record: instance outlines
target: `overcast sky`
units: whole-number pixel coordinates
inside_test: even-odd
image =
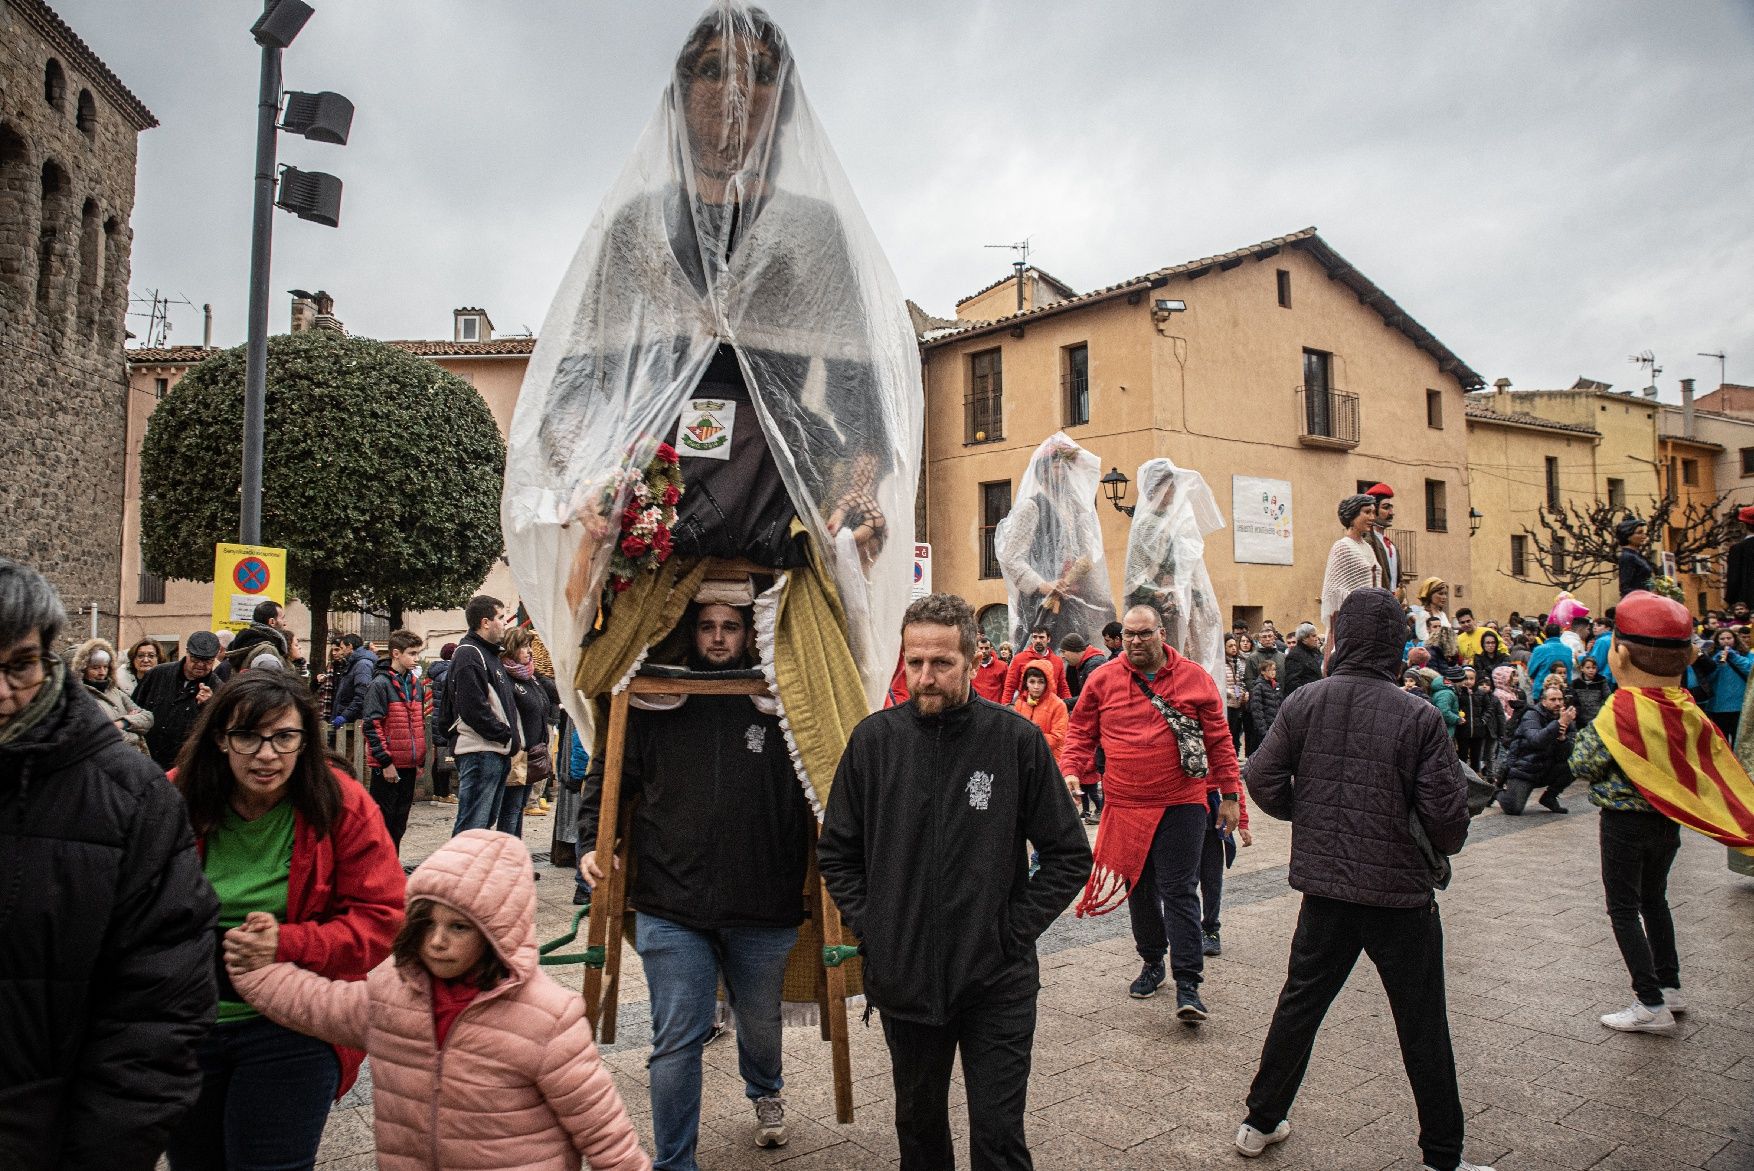
[[[1521,388],[1568,386],[1580,373],[1629,388],[1644,381],[1627,356],[1654,350],[1667,400],[1683,376],[1715,387],[1720,365],[1698,351],[1728,351],[1728,380],[1754,384],[1754,0],[1400,3],[966,2],[771,0],[767,7],[791,39],[803,84],[908,295],[936,314],[1005,273],[1010,254],[982,247],[1030,237],[1033,261],[1081,291],[1311,225],[1489,381],[1505,375]],[[351,332],[383,338],[450,337],[453,307],[483,305],[501,334],[535,329],[596,206],[653,111],[699,0],[311,0],[318,12],[285,57],[287,88],[342,91],[358,105],[351,143],[338,149],[283,135],[280,161],[339,174],[346,186],[339,231],[276,214],[272,328],[286,329],[288,288],[328,289]],[[194,302],[173,312],[172,343],[200,342],[200,303],[213,303],[218,345],[243,341],[258,54],[246,31],[259,8],[242,0],[50,0],[163,123],[141,136],[132,285]]]

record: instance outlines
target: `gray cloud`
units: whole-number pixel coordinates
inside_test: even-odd
[[[1121,0],[1099,3],[858,4],[772,0],[800,63],[801,77],[907,293],[935,313],[1002,274],[1009,256],[981,246],[1031,236],[1036,263],[1082,289],[1312,224],[1482,374],[1530,387],[1567,385],[1580,372],[1628,387],[1639,379],[1625,356],[1648,347],[1660,356],[1667,395],[1684,375],[1715,386],[1719,368],[1696,351],[1728,349],[1730,379],[1754,383],[1754,5],[1743,3],[1270,3],[1222,6]],[[347,188],[339,232],[276,217],[275,323],[284,329],[284,288],[327,288],[352,329],[379,337],[448,336],[451,307],[485,305],[502,333],[535,327],[599,200],[652,112],[696,3],[317,2],[318,12],[286,58],[289,88],[341,90],[359,105],[353,143],[339,150],[287,139],[281,159],[343,176]],[[256,67],[250,4],[169,0],[146,4],[59,0],[58,10],[165,123],[142,137],[133,284],[214,303],[222,345],[242,340]],[[199,311],[181,310],[172,341],[199,341]]]

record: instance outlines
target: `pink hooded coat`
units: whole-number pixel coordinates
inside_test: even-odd
[[[403,969],[387,958],[361,982],[336,982],[282,962],[234,978],[235,987],[264,1015],[287,1027],[335,1044],[365,1049],[373,1065],[376,1159],[384,1171],[494,1171],[498,1169],[576,1171],[584,1157],[593,1169],[646,1169],[652,1166],[594,1044],[580,995],[562,986],[540,970],[534,930],[535,892],[531,861],[523,843],[510,835],[477,828],[458,835],[421,865],[408,880],[407,899],[430,898],[472,919],[512,973],[476,999],[455,1019],[442,1050],[436,1044],[429,975],[418,963]]]

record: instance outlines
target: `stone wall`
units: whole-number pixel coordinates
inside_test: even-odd
[[[49,7],[36,0],[0,0],[0,460],[0,553],[33,564],[55,583],[72,617],[72,632],[88,631],[93,602],[100,608],[100,631],[116,634],[121,571],[127,378],[123,351],[138,133],[157,122]]]

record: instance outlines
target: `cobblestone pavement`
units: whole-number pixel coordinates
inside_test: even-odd
[[[1754,881],[1728,872],[1723,848],[1685,831],[1670,889],[1690,1009],[1677,1039],[1612,1033],[1595,1018],[1630,1003],[1630,989],[1603,909],[1594,810],[1573,794],[1571,815],[1481,816],[1440,900],[1445,921],[1449,1006],[1468,1126],[1466,1157],[1498,1168],[1615,1171],[1754,1170]],[[1038,1168],[1115,1170],[1211,1167],[1417,1171],[1415,1112],[1380,982],[1364,960],[1332,1007],[1292,1117],[1292,1138],[1248,1165],[1229,1146],[1282,979],[1300,898],[1285,883],[1290,827],[1257,815],[1255,847],[1241,851],[1226,887],[1222,958],[1208,960],[1203,994],[1213,1020],[1196,1030],[1175,1023],[1171,996],[1133,1002],[1125,990],[1138,969],[1123,913],[1082,921],[1064,915],[1042,940],[1042,990],[1028,1105],[1028,1135]],[[787,1029],[785,1051],[790,1145],[758,1152],[748,1137],[753,1114],[736,1073],[736,1047],[729,1037],[707,1049],[700,1163],[710,1171],[765,1167],[854,1169],[887,1167],[897,1159],[887,1058],[878,1027],[851,1024],[856,1122],[835,1124],[828,1048],[814,1028]],[[644,1065],[649,1037],[646,992],[637,957],[627,952],[619,1038],[604,1054],[649,1150],[652,1137]],[[318,1164],[326,1171],[373,1167],[369,1076],[332,1113]],[[571,874],[548,866],[540,861],[540,938],[553,938],[571,921]],[[403,856],[419,860],[447,837],[454,807],[420,805],[414,810]],[[951,1086],[960,1165],[968,1166],[961,1086]],[[549,819],[531,818],[525,834],[533,852],[549,849]],[[550,969],[576,988],[581,968]]]

